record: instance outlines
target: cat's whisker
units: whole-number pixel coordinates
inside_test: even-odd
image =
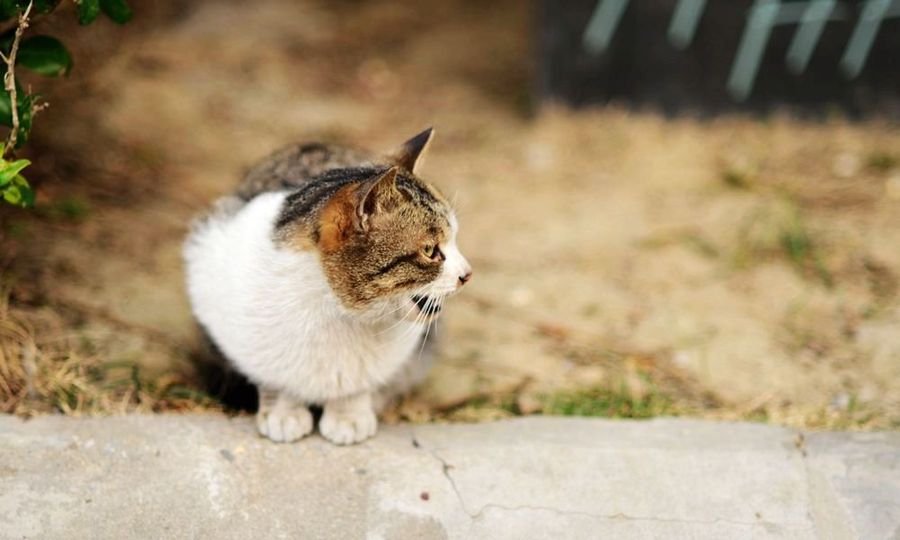
[[[415,310],[420,308],[414,302],[400,319],[386,329],[379,332],[378,335],[383,335],[393,330],[398,326],[407,320],[408,316]],[[424,310],[420,310],[411,326],[410,332],[414,331],[419,322]],[[430,287],[430,283],[415,291],[412,296],[420,294],[425,294]],[[401,303],[401,309],[403,306]],[[405,336],[408,333],[404,333]]]
[[[403,143],[394,153],[380,157],[338,145],[312,144],[292,146],[278,152],[250,170],[235,194],[222,199],[213,213],[194,226],[184,248],[189,298],[196,317],[218,349],[227,351],[233,368],[258,384],[261,400],[256,429],[274,441],[289,442],[307,435],[316,427],[308,404],[322,403],[318,432],[336,444],[357,443],[373,435],[378,427],[372,400],[376,393],[396,394],[420,382],[422,369],[400,369],[421,359],[447,298],[468,279],[471,268],[457,246],[458,221],[454,212],[459,193],[454,194],[452,204],[436,188],[416,175],[416,162],[433,135],[430,127]]]
[[[408,307],[403,299],[398,299],[397,305],[392,307],[387,307],[392,305],[390,302],[386,304],[386,307],[382,308],[381,312],[373,318],[373,323],[377,323],[387,318],[405,308]]]
[[[387,311],[392,308],[390,299],[382,302],[382,304],[375,318],[375,321],[384,316]]]
[[[407,318],[413,311],[417,309],[417,306],[414,304],[405,312],[401,318],[392,324],[387,328],[377,333],[380,336],[389,333],[403,323],[407,322]]]
[[[426,344],[428,339],[431,327],[436,323],[436,318],[428,322],[418,355],[417,361],[421,361],[421,358]],[[443,308],[443,304],[446,297],[447,296],[437,297],[438,309],[437,313],[440,313]]]
[[[376,323],[406,307],[407,307],[405,301],[408,297],[400,299],[399,305],[395,307],[386,313],[382,313],[375,317],[373,321]],[[430,285],[427,284],[409,293],[409,297],[415,296],[416,295],[423,294]],[[404,316],[400,320],[404,320],[412,310],[411,307]]]
[[[420,311],[416,316],[414,321],[409,325],[403,333],[398,339],[398,341],[404,341],[413,334],[420,331],[419,325],[425,316],[424,312]]]
[[[392,300],[388,300],[384,302],[378,314],[374,317],[374,321],[377,321],[394,313],[405,307],[405,303],[401,299],[396,306],[391,305],[393,304]]]
[[[419,330],[418,326],[423,323],[427,324],[429,319],[431,316],[431,308],[435,302],[435,298],[432,294],[428,294],[426,304],[421,308],[419,313],[416,318],[414,325],[412,327],[412,331],[417,331]]]

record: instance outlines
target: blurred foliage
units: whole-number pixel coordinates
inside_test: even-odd
[[[868,156],[867,163],[869,168],[878,172],[888,172],[897,166],[898,160],[896,156],[890,153],[882,151],[874,151]]]
[[[826,288],[832,288],[834,284],[834,277],[825,260],[825,243],[810,227],[801,209],[793,200],[785,197],[754,211],[738,233],[735,263],[741,267],[767,260],[783,260],[789,263],[801,276],[817,278]]]
[[[667,396],[655,390],[642,394],[633,391],[623,384],[620,388],[603,387],[566,393],[559,393],[550,397],[542,410],[544,414],[571,416],[597,416],[619,418],[629,418],[644,419],[673,413],[672,400]]]
[[[735,168],[729,168],[721,173],[721,178],[726,186],[736,189],[746,190],[752,188],[752,182],[749,174],[745,171]]]
[[[0,164],[0,190],[3,200],[10,204],[27,207],[33,206],[34,200],[34,194],[27,181],[20,173],[25,168],[32,162],[24,159],[19,160],[11,161],[3,160]],[[0,145],[1,152],[4,145]]]
[[[8,160],[6,156],[24,145],[28,140],[32,127],[35,113],[40,110],[40,94],[25,90],[16,79],[15,86],[15,100],[11,94],[12,84],[0,86],[0,124],[15,129],[13,106],[19,121],[14,139],[14,148],[0,147],[0,198],[7,203],[28,208],[34,206],[34,192],[21,171],[31,163],[27,160]],[[73,58],[63,43],[55,37],[47,35],[32,35],[20,40],[15,57],[15,67],[22,67],[38,75],[49,77],[59,77],[68,75],[73,67]],[[50,14],[63,4],[60,0],[0,0],[0,23],[5,30],[0,35],[0,50],[6,58],[10,57],[21,22],[19,18],[24,13],[28,13],[30,20]],[[73,0],[77,7],[78,24],[87,25],[95,21],[101,13],[117,24],[127,23],[132,17],[131,9],[125,0]],[[6,65],[4,81],[13,76],[12,67]],[[27,11],[30,4],[31,12]]]

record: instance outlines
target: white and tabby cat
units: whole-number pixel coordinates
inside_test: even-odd
[[[336,444],[353,444],[373,435],[376,429],[375,405],[390,392],[402,391],[424,376],[425,366],[419,365],[426,329],[439,312],[444,301],[471,278],[471,267],[456,246],[457,220],[450,205],[437,189],[414,174],[417,160],[432,136],[430,128],[406,142],[396,152],[380,158],[353,149],[317,144],[291,147],[275,154],[250,171],[234,196],[221,198],[212,213],[196,223],[184,247],[189,297],[197,320],[231,364],[258,386],[261,400],[256,422],[260,432],[274,441],[294,441],[311,432],[314,420],[307,406],[315,403],[324,407],[318,431]]]

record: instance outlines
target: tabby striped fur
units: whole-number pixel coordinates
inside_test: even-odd
[[[469,280],[471,268],[456,246],[457,220],[451,207],[438,190],[415,174],[417,161],[432,136],[428,129],[385,157],[371,156],[358,150],[319,144],[294,147],[280,151],[250,171],[235,195],[220,200],[212,214],[197,222],[185,245],[188,292],[197,319],[234,367],[259,386],[261,396],[257,424],[261,433],[276,441],[295,441],[314,428],[308,404],[324,406],[319,431],[337,444],[354,443],[373,435],[376,427],[374,407],[384,401],[386,389],[402,391],[424,375],[425,367],[417,363],[430,322],[436,317],[444,300]]]

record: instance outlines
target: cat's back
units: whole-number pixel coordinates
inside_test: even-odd
[[[319,177],[326,177],[330,171],[372,162],[368,153],[351,147],[319,143],[293,145],[282,149],[265,158],[249,170],[233,195],[224,196],[217,201],[212,210],[195,221],[184,248],[189,292],[198,311],[213,313],[223,308],[222,303],[236,304],[248,300],[243,297],[256,291],[246,283],[259,283],[273,272],[278,273],[284,265],[301,262],[308,274],[320,274],[313,255],[281,251],[273,242],[278,220],[290,195],[297,192]],[[227,291],[231,297],[222,296]]]
[[[212,212],[195,222],[184,246],[183,253],[185,258],[189,292],[196,305],[203,305],[215,310],[222,300],[221,293],[228,292],[240,296],[249,289],[241,284],[255,278],[260,271],[272,267],[277,255],[271,243],[272,225],[278,214],[286,196],[285,192],[270,192],[261,194],[249,202],[243,203],[235,197],[226,197],[219,200]]]
[[[196,223],[183,248],[188,294],[195,316],[217,345],[230,357],[244,357],[252,351],[290,342],[284,341],[281,330],[286,325],[296,330],[307,322],[308,310],[304,306],[323,306],[332,304],[326,282],[314,254],[278,249],[272,238],[272,228],[287,195],[287,191],[264,192],[243,204],[234,197],[221,199],[212,213]]]
[[[269,156],[250,169],[234,194],[243,201],[248,201],[263,193],[278,191],[294,190],[306,184],[314,178],[332,169],[358,167],[372,164],[374,160],[373,156],[362,150],[346,146],[321,143],[313,143],[290,146],[282,149]]]

